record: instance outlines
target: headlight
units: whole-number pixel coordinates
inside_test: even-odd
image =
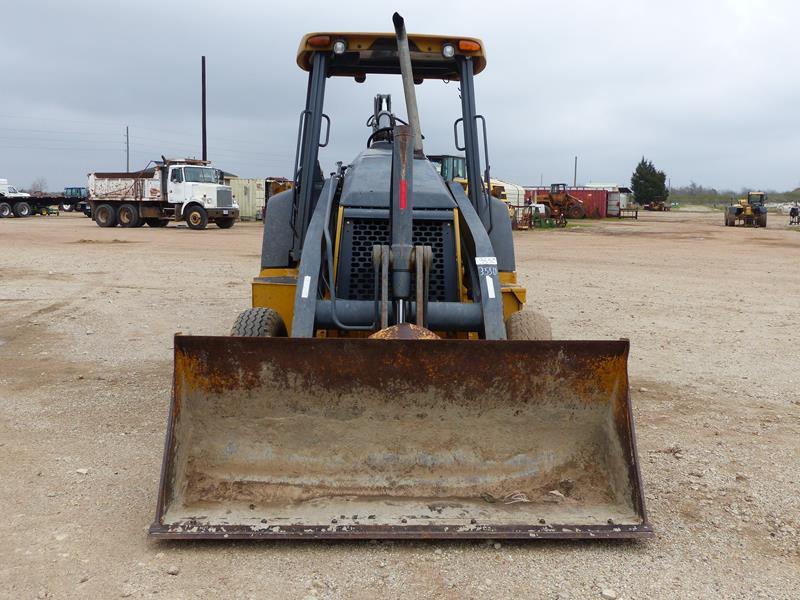
[[[333,50],[334,54],[343,54],[347,48],[347,43],[343,40],[336,40],[333,45]]]
[[[453,58],[455,54],[455,47],[451,44],[444,44],[442,48],[442,53],[445,58]]]

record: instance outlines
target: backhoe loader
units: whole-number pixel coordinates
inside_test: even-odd
[[[301,39],[297,65],[308,73],[306,104],[300,115],[294,187],[270,198],[265,213],[260,273],[252,283],[252,307],[237,317],[231,337],[175,336],[173,389],[155,519],[149,533],[158,538],[356,539],[361,538],[630,538],[650,536],[636,449],[627,371],[628,341],[552,341],[548,321],[524,307],[526,291],[517,282],[511,224],[504,203],[490,195],[484,117],[476,111],[474,76],[487,66],[482,41],[464,36],[407,35],[403,18],[394,14],[394,33],[311,33]],[[324,90],[329,77],[351,77],[360,83],[375,73],[402,77],[407,119],[394,114],[385,95],[375,97],[366,149],[351,162],[324,178],[318,155],[329,139],[331,120],[323,111]],[[469,193],[459,184],[445,182],[425,156],[414,85],[429,80],[456,82],[462,112],[456,123],[456,147],[465,153]]]
[[[765,204],[767,200],[767,194],[759,191],[750,191],[745,198],[741,198],[737,202],[733,202],[725,208],[724,222],[725,226],[734,226],[741,225],[747,227],[767,227],[767,208]]]

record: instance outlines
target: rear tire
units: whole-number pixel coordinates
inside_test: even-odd
[[[234,218],[220,218],[215,221],[217,226],[222,229],[228,229],[234,226],[235,220]]]
[[[287,331],[282,318],[274,309],[260,307],[246,310],[239,314],[235,322],[231,331],[231,336],[250,337],[287,337]]]
[[[12,216],[13,212],[11,205],[7,202],[0,202],[0,218],[6,218]]]
[[[98,226],[105,228],[117,226],[117,216],[115,208],[109,204],[100,204],[94,211],[93,217]]]
[[[206,228],[208,221],[208,215],[204,208],[194,205],[187,210],[184,218],[189,228],[195,230],[202,230]]]
[[[757,224],[759,227],[763,227],[766,228],[767,226],[767,214],[765,213],[758,216]]]
[[[549,319],[542,314],[538,312],[530,310],[522,310],[512,314],[506,321],[507,336],[509,340],[547,341],[552,340],[552,329]]]
[[[32,210],[30,204],[24,201],[20,201],[15,203],[12,210],[15,216],[19,218],[31,216]]]
[[[168,219],[152,218],[145,218],[144,221],[149,227],[159,228],[168,226],[169,221]]]
[[[134,205],[126,203],[119,207],[117,214],[117,218],[120,226],[126,228],[131,228],[138,227],[141,220],[137,209]]]

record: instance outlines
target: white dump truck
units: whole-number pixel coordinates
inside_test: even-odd
[[[90,173],[88,183],[88,200],[93,218],[100,227],[138,227],[146,224],[152,227],[164,227],[171,221],[185,221],[190,229],[203,230],[210,221],[224,229],[232,227],[239,215],[239,207],[233,198],[231,188],[222,184],[221,172],[211,167],[208,161],[193,159],[168,159],[163,158],[152,167],[136,172],[104,173]]]

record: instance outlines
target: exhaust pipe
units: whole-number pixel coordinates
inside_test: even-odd
[[[423,156],[423,149],[421,129],[415,91],[408,39],[403,17],[395,12],[392,18],[397,39],[398,53],[406,106],[409,122],[414,134],[414,154],[418,157]]]

